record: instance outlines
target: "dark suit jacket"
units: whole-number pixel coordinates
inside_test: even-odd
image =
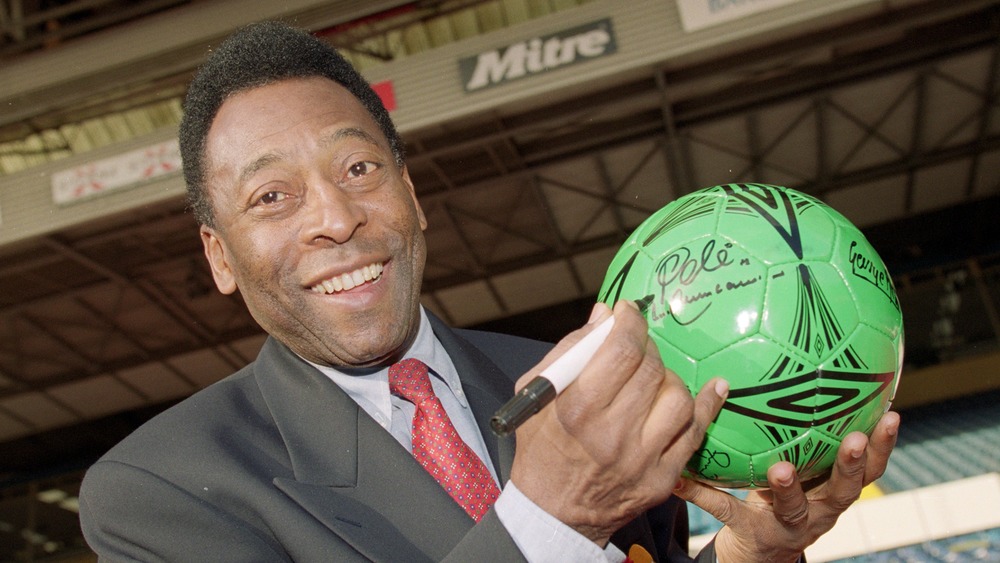
[[[87,472],[80,495],[81,524],[87,541],[97,553],[108,560],[223,561],[520,561],[524,559],[492,510],[476,525],[399,444],[332,382],[274,339],[268,339],[255,362],[160,414],[110,451]],[[539,361],[551,345],[509,336],[451,329],[432,316],[433,331],[452,357],[502,483],[508,479],[514,452],[513,438],[499,439],[488,428],[489,417],[513,392],[513,381]],[[686,560],[687,526],[684,503],[673,498],[624,528],[612,541],[626,552],[633,543],[640,543],[661,560]]]

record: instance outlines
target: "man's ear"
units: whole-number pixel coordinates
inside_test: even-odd
[[[236,280],[229,263],[228,252],[225,243],[212,228],[202,225],[199,230],[205,254],[211,268],[215,283],[220,292],[227,295],[234,293],[237,288]]]

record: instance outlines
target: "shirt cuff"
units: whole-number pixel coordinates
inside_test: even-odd
[[[494,505],[497,516],[524,556],[529,563],[540,563],[570,561],[605,563],[623,563],[626,558],[625,554],[610,542],[604,549],[543,510],[516,488],[509,480]]]

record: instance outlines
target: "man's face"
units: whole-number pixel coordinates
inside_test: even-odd
[[[421,281],[426,254],[423,232],[427,225],[406,169],[398,167],[381,130],[357,99],[337,83],[323,78],[289,79],[240,93],[224,102],[212,124],[206,142],[206,186],[215,213],[215,228],[201,227],[201,238],[218,288],[227,295],[239,289],[252,315],[263,328],[306,359],[325,365],[368,366],[390,359],[416,336]]]

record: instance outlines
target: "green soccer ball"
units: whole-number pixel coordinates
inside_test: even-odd
[[[598,298],[609,305],[621,299],[652,299],[644,315],[666,366],[678,374],[694,394],[713,376],[724,376],[730,383],[730,394],[720,414],[707,430],[706,439],[687,465],[687,475],[723,488],[767,488],[766,470],[781,459],[793,463],[802,481],[824,476],[832,468],[840,441],[851,431],[870,433],[894,397],[903,360],[903,325],[899,302],[886,266],[858,228],[833,209],[811,196],[783,187],[758,184],[727,184],[704,189],[677,199],[649,217],[627,239],[611,263]]]

